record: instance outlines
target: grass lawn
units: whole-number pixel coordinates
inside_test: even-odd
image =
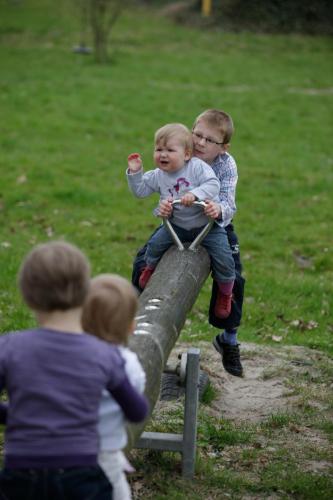
[[[240,332],[240,340],[264,344],[302,345],[333,354],[332,285],[333,274],[331,213],[333,196],[332,123],[332,39],[320,37],[251,35],[198,30],[175,25],[169,20],[143,8],[125,12],[115,25],[110,41],[110,64],[97,66],[92,57],[74,54],[71,47],[79,42],[80,27],[77,13],[70,2],[45,0],[20,2],[0,0],[0,149],[0,332],[32,326],[34,319],[22,304],[16,288],[16,275],[22,258],[32,245],[61,237],[80,246],[92,261],[93,273],[116,272],[130,278],[132,258],[156,225],[152,212],[158,198],[135,199],[128,191],[125,175],[127,154],[134,151],[141,152],[147,169],[152,168],[153,131],[168,122],[182,122],[190,127],[196,115],[210,107],[223,108],[233,116],[236,129],[231,151],[238,163],[239,181],[235,223],[240,242],[247,283],[243,322]],[[196,340],[211,340],[216,331],[206,321],[211,283],[207,281],[182,333],[182,340],[189,341],[195,332]]]

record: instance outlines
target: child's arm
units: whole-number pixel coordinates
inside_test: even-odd
[[[115,388],[107,388],[112,396],[117,402],[123,411],[126,418],[128,420],[135,423],[143,421],[147,415],[148,411],[148,403],[146,397],[133,388],[126,375],[124,380]]]
[[[168,198],[160,201],[158,209],[158,214],[159,216],[164,218],[168,218],[171,216],[173,209],[172,202],[172,198]]]
[[[206,199],[205,202],[206,202],[206,206],[204,208],[204,214],[213,219],[217,219],[222,218],[222,211],[221,204],[213,201],[211,200]]]
[[[220,189],[220,183],[211,167],[203,161],[193,157],[191,167],[192,173],[195,178],[197,186],[186,195],[193,195],[182,203],[188,206],[196,200],[203,201],[207,199],[217,199]],[[187,196],[185,195],[183,198]]]
[[[0,395],[6,387],[6,370],[5,368],[6,360],[8,357],[7,347],[10,336],[8,334],[0,337]],[[5,423],[7,416],[7,403],[3,402],[0,402],[0,423]]]
[[[207,204],[205,211],[206,215],[216,219],[222,219],[226,226],[231,220],[235,214],[236,210],[235,198],[236,194],[236,187],[238,179],[237,166],[235,161],[232,156],[228,154],[229,155],[223,155],[219,162],[214,164],[214,168],[217,173],[217,176],[220,182],[219,201],[216,203],[206,200]]]
[[[140,362],[137,354],[130,349],[126,347],[121,347],[120,350],[122,356],[125,362],[125,371],[131,384],[132,384],[135,389],[142,393],[145,388],[146,379],[146,375]]]
[[[159,192],[159,188],[157,180],[157,171],[155,170],[149,171],[143,174],[143,166],[141,158],[138,153],[134,153],[128,156],[128,167],[126,172],[128,184],[130,189],[135,196],[140,198],[146,197],[155,192]]]

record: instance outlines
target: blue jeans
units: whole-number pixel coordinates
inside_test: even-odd
[[[218,282],[225,283],[235,280],[235,265],[227,235],[226,230],[214,223],[211,229],[201,243],[202,246],[205,247],[210,257],[212,270],[213,279]],[[174,244],[172,237],[168,229],[163,225],[154,233],[148,242],[145,257],[146,264],[154,268],[168,248]],[[182,242],[192,242],[204,227],[186,230],[173,224],[172,226]]]
[[[112,499],[112,487],[104,473],[98,465],[94,467],[74,467],[62,469],[3,469],[0,474],[0,500],[6,500],[108,500]]]

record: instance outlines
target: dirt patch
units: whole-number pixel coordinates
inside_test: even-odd
[[[209,374],[210,381],[216,391],[216,397],[206,410],[214,416],[251,422],[260,421],[273,414],[290,411],[298,405],[299,397],[295,395],[290,385],[290,380],[306,376],[312,381],[312,385],[316,386],[316,380],[320,377],[318,363],[323,362],[332,365],[332,361],[320,352],[296,346],[284,347],[286,346],[276,347],[259,346],[254,344],[242,343],[241,348],[241,358],[244,370],[244,378],[235,377],[227,373],[223,368],[221,362],[221,357],[209,342],[200,342],[197,346],[200,350],[201,368]],[[176,363],[178,354],[186,351],[190,345],[185,343],[178,343],[176,347],[172,352],[170,358],[170,363]],[[320,405],[320,401],[313,401],[309,404]]]
[[[203,485],[206,472],[197,471],[197,487],[203,488],[201,498],[241,498],[245,500],[295,498],[292,488],[307,492],[304,497],[300,494],[299,498],[316,498],[316,487],[308,495],[307,488],[321,481],[333,481],[333,456],[332,443],[329,436],[333,414],[332,391],[333,360],[321,352],[297,346],[260,346],[255,344],[241,343],[241,358],[244,370],[244,378],[233,377],[223,369],[220,356],[209,342],[199,342],[194,346],[200,348],[201,368],[209,375],[214,397],[209,404],[200,404],[198,418],[198,437],[200,444],[197,450],[202,463],[209,463],[217,477],[217,485],[224,477],[223,496],[218,488]],[[168,477],[169,472],[164,472],[154,463],[159,461],[156,455],[139,455],[143,451],[135,450],[141,461],[139,468],[145,467],[146,474],[137,474],[131,481],[135,498],[156,498],[155,493],[161,483],[155,478]],[[150,430],[162,432],[181,432],[183,421],[183,400],[174,401],[159,401],[154,410]],[[178,343],[171,354],[168,364],[177,364],[179,354],[187,351],[194,344]],[[167,465],[170,470],[174,469],[180,475],[181,467],[175,456],[173,466],[171,458]],[[200,498],[190,492],[178,498]],[[229,481],[231,477],[237,485],[236,492]],[[239,478],[245,482],[242,491],[238,482]],[[248,484],[257,492],[251,496]]]

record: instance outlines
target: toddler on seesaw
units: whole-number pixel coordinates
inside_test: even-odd
[[[166,124],[155,133],[154,161],[157,168],[144,173],[141,159],[138,154],[129,155],[128,162],[127,177],[129,186],[134,195],[138,197],[146,197],[153,193],[159,193],[160,197],[159,206],[155,214],[164,217],[168,217],[173,228],[182,242],[192,242],[208,222],[208,218],[201,208],[192,204],[196,201],[204,201],[209,200],[219,203],[220,184],[213,170],[207,163],[200,159],[192,156],[193,150],[193,139],[192,134],[187,127],[181,124]],[[215,314],[222,319],[229,316],[231,309],[232,290],[235,277],[235,266],[225,228],[216,220],[209,232],[202,241],[201,245],[206,248],[211,260],[213,279],[217,282],[219,296],[215,308]],[[173,240],[167,228],[163,225],[157,229],[148,242],[145,257],[145,266],[140,275],[139,284],[142,289],[146,286],[159,261],[167,249],[173,244]],[[181,205],[171,205],[174,199],[180,199]]]
[[[240,358],[240,351],[238,341],[238,328],[241,323],[245,281],[242,271],[243,266],[241,261],[239,240],[235,231],[233,219],[236,213],[236,188],[238,180],[238,171],[235,159],[229,152],[230,144],[235,129],[231,115],[220,109],[206,109],[195,118],[192,128],[193,148],[193,155],[209,164],[220,182],[219,201],[206,200],[205,214],[214,219],[225,228],[235,265],[235,280],[232,292],[232,303],[230,315],[226,318],[222,318],[216,315],[219,311],[218,303],[221,297],[217,283],[213,280],[208,320],[211,325],[223,330],[214,337],[213,344],[216,350],[221,354],[223,366],[228,373],[235,376],[243,376],[243,369]],[[139,281],[141,273],[146,264],[144,258],[146,252],[147,244],[138,250],[133,263],[132,280],[133,285],[141,292]],[[166,205],[162,216],[167,217],[171,215],[172,207]]]

